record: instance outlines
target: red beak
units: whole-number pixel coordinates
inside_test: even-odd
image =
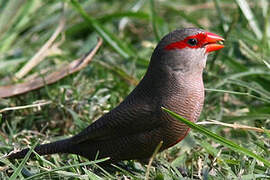
[[[210,32],[206,32],[205,35],[206,33],[205,45],[206,49],[206,53],[213,52],[211,51],[216,51],[225,47],[223,46],[225,45],[219,44],[216,43],[225,40],[220,36]]]

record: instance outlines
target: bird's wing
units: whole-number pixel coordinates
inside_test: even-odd
[[[136,99],[136,101],[129,100],[123,102],[118,106],[103,116],[85,129],[81,132],[72,138],[74,143],[78,143],[90,140],[95,141],[103,140],[115,138],[143,132],[147,132],[160,126],[162,122],[157,118],[161,112],[161,110],[157,110],[153,104],[147,104],[145,100],[140,100]]]

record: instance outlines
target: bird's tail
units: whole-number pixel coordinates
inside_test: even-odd
[[[61,140],[54,142],[46,144],[38,145],[40,146],[35,147],[34,151],[38,153],[40,155],[44,155],[58,153],[68,153],[68,152],[71,148],[70,149],[71,143],[70,139],[63,139],[65,140]],[[27,148],[17,152],[12,152],[6,156],[6,158],[11,159],[19,159],[24,158],[27,153],[29,150],[29,148]]]

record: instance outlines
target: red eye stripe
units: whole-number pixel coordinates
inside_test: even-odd
[[[191,36],[186,37],[184,40],[176,42],[170,44],[165,47],[166,50],[181,49],[188,47],[191,48],[200,48],[205,42],[205,40],[207,36],[205,33],[201,33]],[[189,45],[188,42],[189,39],[194,39],[192,38],[196,38],[198,42],[197,45],[193,46]]]

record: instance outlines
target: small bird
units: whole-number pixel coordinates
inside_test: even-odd
[[[185,28],[180,30],[176,30],[168,34],[159,42],[152,55],[149,66],[145,75],[135,89],[127,96],[123,102],[109,112],[105,114],[81,132],[70,138],[50,143],[37,146],[35,150],[38,154],[42,155],[58,153],[69,153],[76,154],[94,161],[98,153],[98,158],[110,157],[110,162],[115,162],[134,159],[139,160],[149,159],[162,140],[163,143],[159,151],[163,151],[179,142],[186,136],[189,131],[189,127],[175,119],[160,108],[164,107],[173,111],[192,122],[196,122],[201,112],[204,101],[204,86],[202,76],[204,68],[206,64],[207,57],[210,52],[218,50],[224,47],[221,42],[224,40],[221,36],[196,28]],[[29,150],[28,148],[18,152],[11,152],[6,158],[13,159],[23,158]]]

